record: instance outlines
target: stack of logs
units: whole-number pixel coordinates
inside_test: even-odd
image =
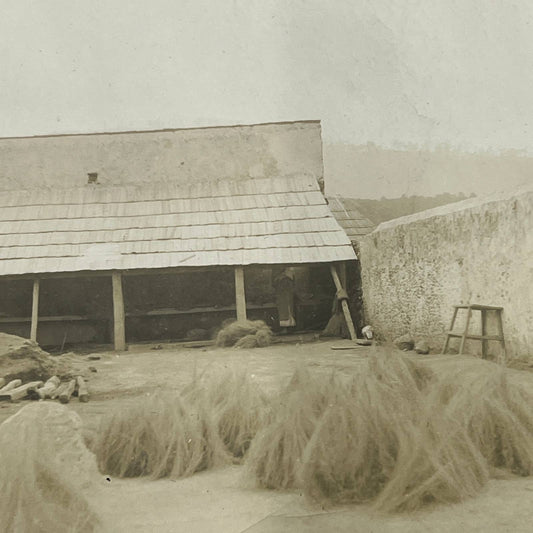
[[[24,384],[18,379],[13,380],[6,384],[4,378],[0,378],[0,400],[17,401],[27,398],[34,400],[57,399],[64,404],[68,403],[73,395],[77,395],[80,402],[87,402],[89,398],[87,386],[84,379],[80,376],[74,379],[68,381],[62,382],[57,376],[53,376],[45,382],[41,381],[34,381]]]

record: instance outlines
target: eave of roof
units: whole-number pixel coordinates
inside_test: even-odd
[[[0,195],[0,275],[14,275],[65,272],[227,265],[316,263],[356,259],[350,241],[329,210],[315,180],[309,177],[210,181],[184,185],[166,182],[116,187],[87,186],[83,188],[9,191]]]

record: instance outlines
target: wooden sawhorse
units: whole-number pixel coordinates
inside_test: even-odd
[[[488,355],[488,341],[496,341],[500,342],[502,348],[503,360],[505,361],[507,357],[503,328],[502,317],[503,307],[490,306],[476,304],[462,305],[454,306],[454,311],[451,323],[450,329],[447,333],[446,340],[441,354],[445,354],[449,345],[450,338],[456,337],[461,339],[459,353],[462,356],[465,344],[467,339],[478,340],[482,341],[482,358],[486,359]],[[477,335],[469,334],[469,327],[472,314],[472,311],[481,311],[481,335]],[[467,309],[467,314],[465,328],[463,333],[455,333],[453,330],[459,309]],[[496,312],[498,329],[498,335],[487,335],[487,312]]]

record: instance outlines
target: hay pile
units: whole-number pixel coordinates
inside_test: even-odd
[[[438,387],[428,397],[429,409],[436,409],[439,405],[447,417],[457,420],[466,431],[469,438],[483,456],[490,467],[494,469],[503,469],[517,475],[526,476],[533,476],[533,394],[521,386],[509,384],[505,369],[496,365],[486,365],[482,373],[455,373],[448,376],[440,382]]]
[[[218,333],[216,337],[216,345],[220,347],[228,347],[233,346],[237,348],[244,348],[265,347],[272,344],[272,331],[262,320],[252,321],[247,320],[245,321],[238,321],[232,322],[224,326]]]
[[[0,529],[1,533],[47,533],[51,531],[62,533],[73,532],[89,533],[98,530],[99,521],[83,495],[83,490],[97,479],[98,474],[94,457],[84,446],[80,433],[81,421],[75,413],[57,404],[43,402],[26,406],[0,425]]]
[[[103,420],[97,435],[92,438],[91,447],[96,454],[101,472],[119,477],[131,477],[148,476],[155,479],[164,477],[177,478],[189,476],[200,471],[234,462],[239,462],[246,453],[258,430],[266,423],[270,415],[270,404],[267,397],[245,371],[229,371],[221,376],[205,375],[205,371],[200,377],[195,376],[190,384],[179,394],[158,394],[143,401],[137,401],[125,409],[120,409]]]
[[[488,362],[477,365],[473,372],[462,372],[438,379],[425,365],[401,353],[386,354],[375,350],[354,375],[314,372],[304,367],[298,367],[289,382],[276,397],[266,397],[247,372],[230,372],[220,377],[204,375],[194,379],[181,395],[157,396],[118,412],[103,423],[95,447],[101,471],[118,476],[182,477],[215,466],[244,460],[246,474],[260,486],[273,489],[298,488],[310,498],[323,504],[371,502],[377,509],[388,512],[413,511],[431,503],[454,503],[476,495],[492,476],[499,476],[502,471],[523,475],[533,475],[533,395],[519,385],[508,386],[505,369]]]
[[[246,461],[247,470],[260,486],[271,488],[299,488],[311,499],[325,503],[348,503],[371,502],[382,511],[412,511],[430,503],[449,503],[462,501],[477,494],[497,468],[523,475],[533,474],[533,397],[518,386],[508,387],[503,369],[489,363],[482,365],[475,376],[455,375],[440,381],[423,365],[403,355],[374,353],[350,382],[336,377],[317,378],[298,371],[274,411],[271,423],[261,431],[253,442]]]
[[[120,409],[102,421],[98,434],[92,445],[98,461],[100,472],[119,477],[128,477],[149,476],[154,479],[165,477],[176,478],[189,476],[196,472],[229,463],[229,457],[219,436],[212,416],[200,402],[185,401],[177,394],[162,395],[158,394],[132,404],[125,409]]]
[[[199,384],[197,388],[201,390],[201,402],[206,410],[211,413],[219,434],[227,450],[234,458],[239,459],[244,456],[257,432],[266,424],[270,415],[270,403],[266,395],[250,377],[246,371],[235,372],[230,371],[219,378],[211,377]]]
[[[328,404],[336,400],[338,383],[334,375],[325,381],[311,375],[309,371],[303,367],[298,367],[284,391],[272,406],[271,422],[255,437],[246,460],[246,469],[257,481],[260,486],[267,488],[290,488],[296,486],[296,479],[301,463],[301,458],[321,416]]]

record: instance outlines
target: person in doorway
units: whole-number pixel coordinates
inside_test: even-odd
[[[275,290],[280,327],[284,328],[293,327],[296,325],[296,321],[294,317],[294,304],[295,278],[294,269],[287,267],[273,273],[273,286]]]

